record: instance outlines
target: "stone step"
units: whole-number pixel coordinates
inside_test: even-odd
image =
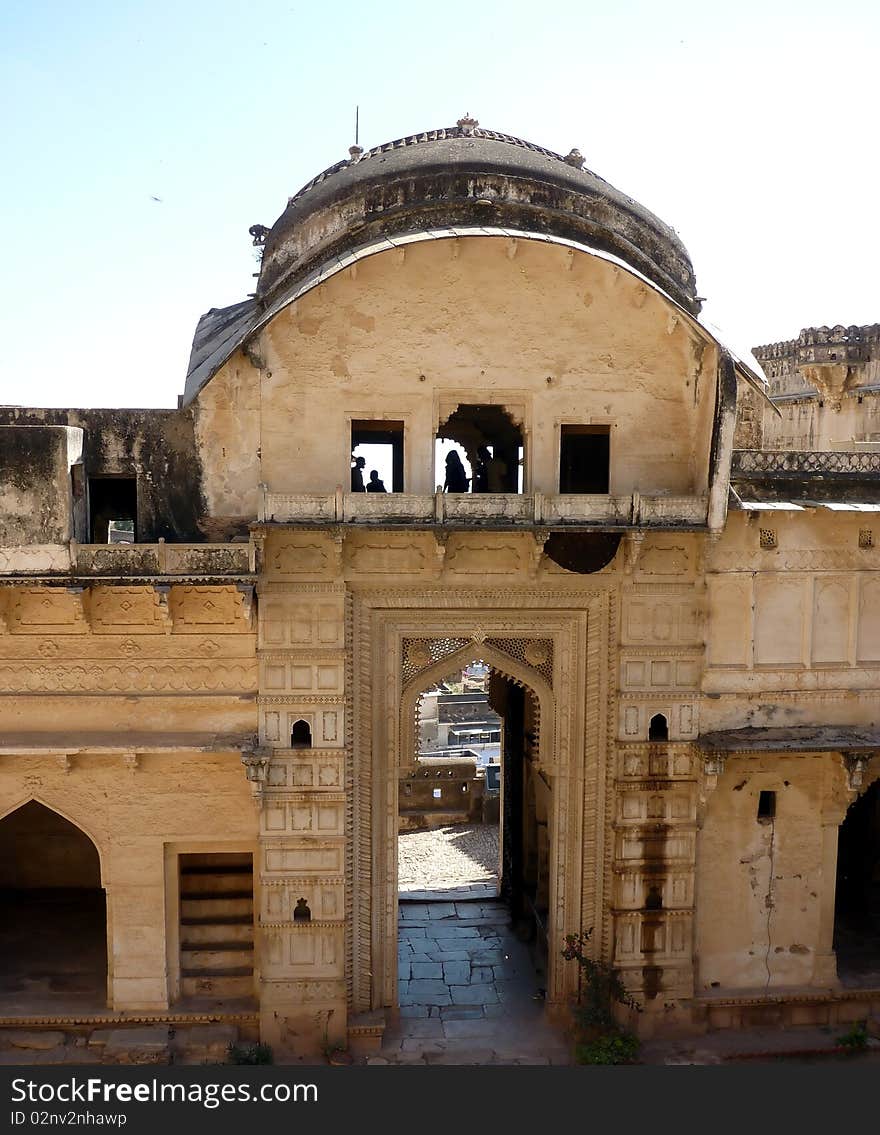
[[[186,974],[212,972],[234,968],[243,970],[252,969],[253,963],[253,945],[245,943],[222,944],[216,945],[207,945],[194,949],[187,945],[181,946],[181,971]]]
[[[198,871],[213,872],[219,870],[228,870],[233,871],[244,870],[251,871],[253,864],[251,854],[240,852],[230,852],[228,853],[191,853],[181,857],[181,873],[187,873]]]
[[[254,927],[252,919],[246,916],[235,921],[212,919],[201,920],[181,919],[183,943],[181,949],[196,948],[203,948],[206,943],[228,942],[233,943],[254,943]]]
[[[172,1049],[175,1064],[194,1065],[208,1063],[223,1064],[227,1063],[229,1046],[239,1041],[239,1030],[236,1025],[175,1026],[172,1042]]]
[[[181,896],[185,896],[218,893],[226,893],[253,894],[252,874],[248,873],[225,873],[191,874],[181,875],[180,884]]]
[[[234,976],[208,975],[189,975],[181,977],[181,996],[194,998],[203,997],[210,997],[218,999],[228,999],[252,996],[254,992],[254,978],[252,973]]]
[[[240,917],[246,917],[252,921],[253,917],[253,899],[251,895],[231,897],[213,895],[207,898],[203,897],[189,899],[184,897],[181,902],[181,919],[198,918],[205,921],[215,921],[235,916]]]

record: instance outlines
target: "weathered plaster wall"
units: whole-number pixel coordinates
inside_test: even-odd
[[[841,758],[830,754],[800,754],[730,757],[709,800],[698,842],[696,886],[698,991],[748,989],[752,991],[828,983],[830,976],[827,964],[831,943],[835,857],[826,855],[827,831],[823,825],[828,795],[843,777]],[[757,818],[760,791],[776,792],[776,815],[771,821]]]
[[[724,534],[712,551],[706,583],[708,608],[706,668],[702,681],[702,730],[764,726],[877,724],[877,683],[880,672],[880,585],[877,546],[861,547],[862,534],[872,526],[871,514],[834,513],[821,509],[799,511],[731,512]]]
[[[336,485],[349,486],[350,420],[364,418],[405,420],[405,486],[410,492],[430,493],[443,476],[433,468],[436,426],[461,402],[502,403],[523,423],[526,433],[526,487],[557,492],[560,423],[611,425],[611,493],[705,492],[709,434],[715,395],[716,352],[652,291],[622,270],[588,256],[552,246],[487,238],[436,241],[376,255],[320,285],[274,319],[248,352],[261,363],[259,384],[249,361],[237,354],[199,396],[197,428],[205,464],[205,491],[213,514],[233,517],[253,507],[260,478],[275,492],[332,492]],[[262,435],[253,436],[254,409],[258,401]]]
[[[159,539],[195,541],[207,538],[201,524],[205,509],[201,486],[200,467],[194,439],[192,416],[190,410],[82,409],[29,409],[17,407],[0,407],[0,424],[43,426],[69,425],[82,429],[82,454],[87,476],[121,475],[138,478],[138,534],[141,542]]]
[[[0,424],[0,546],[11,547],[36,544],[61,544],[72,536],[72,510],[71,465],[78,460],[82,446],[82,431],[53,426],[8,426]]]

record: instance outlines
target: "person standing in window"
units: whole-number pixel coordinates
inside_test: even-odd
[[[456,450],[450,450],[446,458],[446,474],[444,486],[444,491],[448,493],[467,493],[469,481],[459,455]]]
[[[366,462],[364,457],[360,456],[352,456],[351,475],[351,492],[364,492],[365,488],[363,476],[363,472]]]
[[[369,475],[369,480],[366,486],[366,492],[379,492],[383,493],[387,492],[384,482],[379,477],[378,470],[372,470]]]

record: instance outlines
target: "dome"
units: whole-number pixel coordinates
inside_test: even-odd
[[[257,296],[267,302],[281,286],[293,283],[317,264],[367,242],[426,229],[481,225],[510,228],[577,240],[619,257],[660,287],[692,314],[699,311],[693,268],[686,249],[674,231],[646,209],[583,166],[583,158],[575,149],[566,157],[515,137],[481,128],[474,119],[464,118],[454,127],[434,130],[399,139],[364,152],[353,146],[350,157],[319,174],[289,199],[287,207],[266,235]]]

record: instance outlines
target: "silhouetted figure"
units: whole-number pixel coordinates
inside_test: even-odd
[[[465,470],[458,452],[451,449],[446,458],[446,475],[444,485],[444,491],[448,493],[466,493],[468,489],[469,479],[466,475]]]
[[[366,492],[379,492],[383,493],[387,492],[384,482],[379,478],[378,471],[374,470],[369,473],[369,480],[366,486]]]
[[[364,492],[365,488],[363,476],[363,472],[366,462],[363,456],[353,456],[351,470],[351,492]]]

